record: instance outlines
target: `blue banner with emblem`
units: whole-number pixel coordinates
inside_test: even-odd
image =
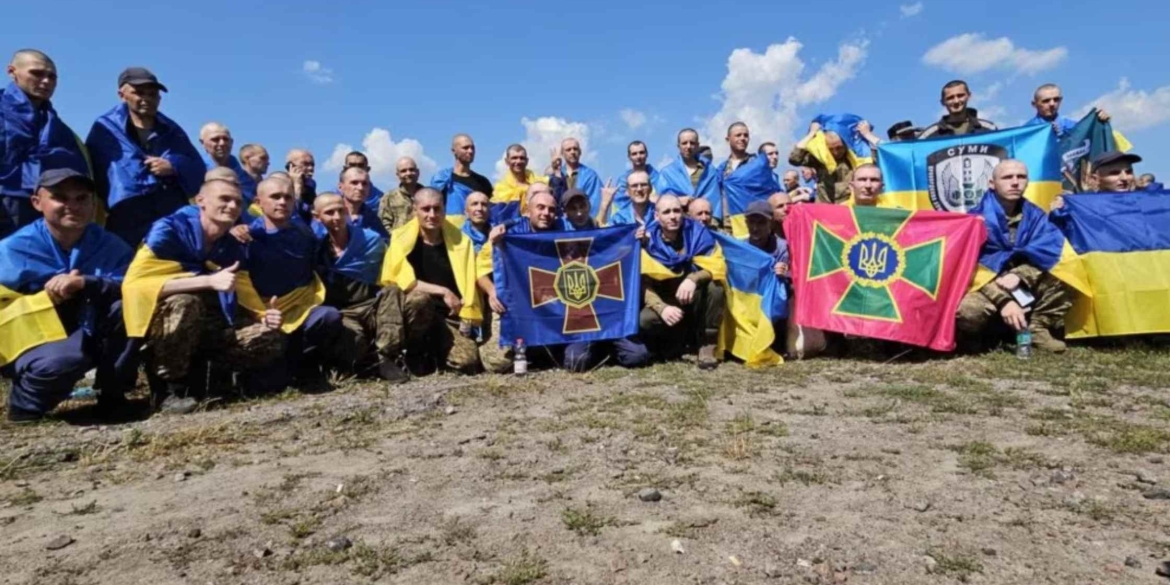
[[[502,245],[494,249],[494,277],[498,297],[507,309],[501,319],[500,344],[507,346],[522,338],[530,347],[623,338],[637,333],[640,304],[640,266],[641,248],[635,237],[638,225],[625,225],[602,229],[567,232],[555,231],[505,235]]]

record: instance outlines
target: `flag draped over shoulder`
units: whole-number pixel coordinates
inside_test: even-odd
[[[527,210],[527,188],[534,183],[548,183],[548,177],[537,175],[530,170],[526,170],[525,184],[519,183],[510,171],[505,173],[503,179],[494,185],[491,200],[491,224],[495,225],[525,215]]]
[[[831,173],[835,171],[838,163],[830,151],[826,140],[825,133],[830,131],[839,135],[847,148],[847,155],[851,167],[856,168],[863,164],[873,163],[873,154],[869,143],[863,139],[857,131],[857,124],[863,120],[860,116],[852,114],[836,114],[832,115],[820,114],[813,121],[822,125],[822,131],[816,133],[805,148],[809,153],[824,165],[827,171]]]
[[[1051,218],[1079,254],[1092,295],[1074,294],[1072,307],[1065,319],[1066,335],[1071,338],[1170,332],[1170,239],[1170,199],[1163,194],[1136,193],[1081,194],[1066,196],[1064,208],[1054,211]]]
[[[697,270],[705,270],[712,273],[716,281],[723,281],[726,275],[726,266],[721,249],[712,231],[693,219],[685,217],[680,228],[683,245],[681,250],[677,252],[663,239],[661,223],[652,222],[646,226],[647,242],[644,247],[642,257],[642,275],[655,280],[668,280],[682,276]]]
[[[334,259],[331,254],[324,254],[327,264],[322,272],[326,281],[331,281],[333,274],[340,274],[352,280],[373,285],[378,283],[386,249],[386,244],[376,232],[351,225],[345,226],[349,233],[349,238],[346,246],[341,255]],[[329,238],[324,226],[315,220],[312,225],[314,234],[323,239]]]
[[[965,212],[975,207],[987,189],[995,166],[1001,161],[1009,158],[1021,160],[1028,168],[1030,181],[1024,197],[1046,210],[1062,190],[1061,160],[1055,133],[1049,125],[1033,125],[986,133],[912,141],[883,143],[878,148],[878,161],[885,183],[883,198],[904,209]]]
[[[318,242],[309,226],[296,221],[290,221],[286,227],[271,231],[267,229],[264,218],[258,218],[251,223],[248,230],[252,240],[248,246],[245,264],[246,271],[237,275],[236,291],[240,305],[258,319],[262,319],[272,298],[276,298],[276,306],[283,314],[281,330],[290,334],[296,331],[308,317],[312,309],[324,303],[326,289],[313,269],[316,257]]]
[[[601,202],[602,181],[595,170],[583,164],[579,164],[576,177],[575,188],[585,193],[590,202],[590,208],[593,214],[600,210]],[[562,177],[568,178],[570,170],[566,164],[562,163]]]
[[[200,210],[194,206],[186,206],[173,214],[156,221],[134,257],[123,282],[123,313],[128,336],[143,338],[159,302],[162,288],[170,280],[209,274],[244,260],[243,246],[229,234],[219,238],[208,250],[204,250],[204,236],[200,221]],[[237,305],[236,293],[219,292],[218,296],[223,314],[228,323],[233,322]]]
[[[1105,152],[1117,150],[1128,151],[1131,145],[1121,135],[1113,131],[1110,123],[1098,120],[1098,110],[1094,108],[1066,132],[1059,142],[1062,166],[1065,181],[1064,186],[1067,190],[1077,191],[1091,169],[1089,161]]]
[[[983,218],[988,236],[979,254],[979,264],[971,286],[971,290],[976,290],[990,282],[1003,271],[1010,261],[1017,259],[1051,274],[1084,294],[1091,294],[1080,259],[1064,236],[1039,207],[1025,200],[1021,202],[1023,206],[1023,217],[1018,227],[1014,241],[1009,236],[1007,217],[994,191],[988,191],[976,208],[971,210],[971,215]]]
[[[93,224],[89,225],[73,249],[65,253],[52,237],[42,218],[22,228],[0,242],[0,313],[0,366],[8,364],[24,352],[42,344],[63,339],[68,335],[57,315],[53,302],[43,288],[51,278],[77,270],[80,275],[122,280],[134,252],[123,241]]]
[[[726,309],[720,329],[718,351],[726,351],[743,360],[748,367],[762,367],[781,363],[783,359],[770,348],[777,336],[786,333],[774,331],[773,322],[788,316],[787,291],[774,272],[775,259],[772,255],[759,249],[747,242],[715,232],[714,237],[722,249],[726,267],[725,292]]]
[[[454,168],[446,168],[437,172],[431,179],[430,186],[444,194],[446,206],[446,220],[461,228],[466,220],[465,213],[466,198],[473,192],[470,187],[454,179]]]
[[[658,181],[654,184],[654,188],[658,195],[671,194],[689,197],[700,197],[708,200],[714,210],[720,199],[719,182],[719,177],[712,165],[712,161],[708,158],[699,159],[705,165],[697,184],[693,184],[689,173],[681,156],[676,155],[671,162],[659,170]]]
[[[618,190],[613,200],[609,219],[621,212],[629,209],[633,204],[629,196],[628,189],[628,179],[633,170],[627,170],[619,179],[617,186]],[[660,173],[650,164],[646,164],[646,171],[649,176],[651,188],[651,194],[656,196],[658,187],[661,183]],[[597,209],[592,210],[596,213]]]
[[[500,343],[504,346],[521,337],[530,345],[539,346],[622,338],[637,334],[640,305],[640,247],[635,237],[637,225],[570,232],[553,231],[520,233],[509,232],[494,253],[500,257],[495,276],[498,297],[508,309],[501,319]]]
[[[441,225],[444,244],[463,305],[458,317],[477,324],[483,320],[479,294],[476,288],[476,257],[471,240],[456,226],[445,221]],[[394,231],[391,236],[391,243],[384,258],[379,284],[394,284],[405,293],[410,291],[417,281],[416,274],[408,258],[421,237],[419,224],[417,216]],[[485,247],[485,251],[491,248]]]
[[[791,207],[784,224],[792,257],[791,272],[796,290],[795,317],[797,325],[906,343],[946,352],[954,348],[955,314],[970,281],[981,246],[986,236],[983,223],[973,216],[938,212],[814,204]]]
[[[716,176],[723,177],[721,186],[729,208],[726,214],[730,217],[733,236],[746,238],[747,226],[744,214],[749,204],[754,201],[765,200],[781,189],[764,155],[754,155],[728,175],[724,176],[727,160],[716,169]],[[712,203],[712,215],[719,218],[724,218],[721,199]]]

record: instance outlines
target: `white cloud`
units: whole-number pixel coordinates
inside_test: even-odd
[[[899,6],[899,10],[902,18],[910,18],[916,16],[922,12],[924,8],[924,3],[920,1],[913,4],[904,4]]]
[[[988,39],[981,33],[966,33],[946,40],[928,50],[922,58],[923,63],[941,68],[954,73],[963,74],[980,73],[994,68],[1011,69],[1020,73],[1033,74],[1055,67],[1067,58],[1068,51],[1064,46],[1041,50],[1031,50],[1018,47],[1007,37]]]
[[[636,130],[645,125],[647,121],[647,116],[643,112],[633,109],[628,108],[620,110],[619,114],[620,117],[630,130]]]
[[[425,184],[438,167],[436,162],[425,154],[423,145],[417,140],[408,138],[395,142],[388,130],[381,128],[374,128],[363,138],[361,151],[365,153],[371,167],[371,181],[383,189],[396,187],[398,182],[395,174],[396,164],[399,158],[406,156],[413,158],[420,169],[420,180]],[[347,143],[338,143],[325,163],[323,168],[330,171],[339,172],[343,167],[346,154],[357,149]],[[336,189],[331,180],[324,179],[320,182],[330,190]]]
[[[761,54],[745,48],[733,50],[728,60],[728,72],[722,83],[721,109],[705,121],[703,142],[712,146],[717,159],[726,156],[729,150],[724,138],[728,125],[741,120],[748,125],[753,137],[753,146],[765,141],[779,142],[789,139],[807,123],[799,111],[802,107],[821,103],[833,96],[844,82],[854,77],[866,59],[868,42],[864,41],[845,43],[839,47],[836,59],[825,63],[810,77],[804,78],[805,62],[798,56],[803,44],[791,37],[783,43],[771,45]]]
[[[321,62],[314,60],[304,60],[302,70],[307,79],[314,83],[323,85],[332,83],[334,80],[332,69],[324,67]]]
[[[1093,107],[1101,108],[1111,115],[1111,122],[1116,129],[1124,131],[1134,131],[1157,126],[1170,121],[1170,86],[1163,86],[1150,92],[1132,89],[1128,78],[1122,78],[1119,83],[1117,89],[1095,99],[1082,109],[1079,116],[1083,116]]]
[[[563,139],[571,137],[578,139],[582,149],[582,161],[588,163],[596,159],[596,153],[589,148],[591,129],[587,123],[570,121],[560,117],[546,116],[535,119],[522,118],[521,123],[525,129],[525,138],[519,143],[526,148],[529,158],[529,169],[538,174],[542,173],[550,160],[550,150],[558,147]],[[507,171],[507,166],[503,159],[504,152],[496,153],[495,179],[500,179]]]

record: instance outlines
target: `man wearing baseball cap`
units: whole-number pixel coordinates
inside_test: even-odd
[[[203,160],[181,127],[159,111],[161,96],[167,89],[150,70],[142,67],[129,67],[118,76],[118,95],[122,103],[97,119],[86,140],[93,165],[99,196],[104,199],[109,210],[106,227],[134,247],[141,242],[155,220],[170,214],[186,204],[199,191],[206,169]]]
[[[1130,192],[1136,189],[1136,180],[1133,168],[1134,164],[1142,161],[1141,157],[1132,153],[1123,153],[1119,151],[1108,151],[1098,156],[1091,161],[1094,175],[1097,179],[1097,190],[1101,192]]]
[[[788,197],[784,192],[778,192],[767,201],[759,200],[750,202],[745,212],[748,234],[748,243],[771,256],[773,260],[773,271],[780,283],[791,291],[791,283],[789,275],[790,256],[786,240],[775,234],[774,227],[774,207],[770,201],[777,196]],[[787,331],[787,319],[777,317],[772,324],[776,335],[773,347],[781,353],[784,352],[785,339],[781,332]]]
[[[589,195],[580,189],[574,188],[568,188],[561,197],[562,216],[557,222],[559,229],[566,231],[573,231],[595,229],[599,227],[596,221],[591,215],[591,208]],[[604,190],[616,192],[616,187],[607,184]]]
[[[15,53],[7,67],[7,73],[12,82],[0,91],[0,239],[41,217],[29,201],[42,170],[67,168],[86,175],[90,172],[79,140],[72,131],[58,116],[50,101],[56,89],[58,76],[54,62],[43,52],[33,49],[22,49]]]
[[[43,216],[0,242],[0,292],[0,309],[14,317],[0,324],[0,373],[13,380],[8,403],[8,419],[17,423],[39,419],[68,397],[74,385],[91,368],[96,368],[100,408],[105,414],[116,415],[124,404],[124,392],[133,387],[137,372],[137,355],[127,340],[121,307],[121,283],[134,251],[119,239],[93,223],[95,208],[95,184],[88,176],[71,168],[46,170],[40,176],[29,203]]]

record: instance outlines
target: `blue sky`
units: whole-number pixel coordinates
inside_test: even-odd
[[[869,118],[880,133],[903,118],[924,126],[939,116],[938,90],[950,78],[968,78],[980,110],[1003,127],[1031,118],[1030,94],[1039,83],[1055,81],[1064,87],[1064,114],[1076,117],[1089,103],[1103,103],[1146,161],[1137,169],[1170,180],[1170,142],[1157,139],[1170,125],[1170,72],[1164,67],[1170,6],[1165,0],[1114,0],[1110,2],[960,2],[935,0],[803,2],[671,3],[592,2],[517,3],[284,2],[278,7],[214,0],[136,5],[119,1],[46,1],[5,4],[2,52],[29,46],[47,51],[58,63],[61,79],[54,101],[60,115],[82,136],[96,117],[116,104],[116,76],[125,65],[148,65],[169,88],[161,107],[197,140],[198,126],[212,119],[229,125],[238,145],[256,141],[268,147],[276,162],[290,147],[307,147],[317,155],[319,180],[331,185],[339,151],[349,145],[370,152],[377,185],[390,186],[394,159],[402,153],[417,156],[426,179],[435,168],[450,165],[449,140],[456,131],[474,135],[479,151],[476,169],[492,178],[507,143],[527,143],[535,165],[547,163],[549,147],[570,133],[584,139],[587,161],[605,177],[623,172],[625,144],[636,137],[648,143],[653,164],[672,154],[675,131],[693,125],[720,152],[724,152],[723,127],[742,118],[752,127],[752,147],[764,140],[777,141],[785,154],[817,113],[851,112]]]

